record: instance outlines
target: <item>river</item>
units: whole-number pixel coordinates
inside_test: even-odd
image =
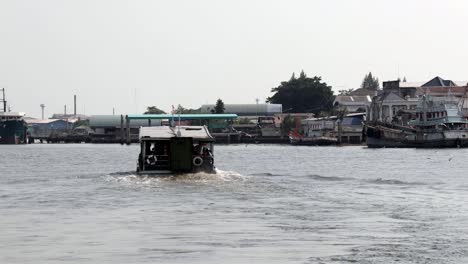
[[[162,177],[141,177],[134,174],[139,146],[75,144],[37,144],[18,146],[0,146],[0,263],[253,263],[468,263],[468,161],[468,149],[368,149],[364,147],[306,147],[271,145],[217,145],[214,152],[218,174],[197,174]]]

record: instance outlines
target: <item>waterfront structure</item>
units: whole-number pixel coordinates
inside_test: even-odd
[[[52,119],[40,120],[34,119],[29,119],[26,121],[28,126],[29,136],[32,143],[35,139],[44,140],[48,140],[53,137],[57,137],[72,130],[75,122],[78,120],[74,119],[72,120]]]
[[[340,121],[337,116],[333,116],[321,118],[309,118],[301,121],[301,133],[297,132],[292,132],[290,136],[290,140],[292,144],[301,145],[327,145],[340,143],[351,144],[362,144],[363,140],[363,130],[366,113],[362,112],[363,113],[352,113],[348,114]]]
[[[414,112],[418,104],[419,99],[425,95],[429,95],[434,98],[452,98],[459,101],[461,104],[463,116],[468,116],[468,103],[465,99],[468,93],[468,86],[459,86],[460,82],[445,80],[439,77],[436,77],[425,83],[414,83],[402,82],[398,80],[394,81],[388,81],[383,83],[383,90],[376,96],[372,98],[372,102],[368,110],[368,121],[377,121],[387,123],[394,123],[396,122],[405,124],[408,120],[408,113]]]
[[[341,122],[340,127],[336,126],[336,132],[340,139],[340,143],[353,144],[362,144],[364,141],[363,134],[363,130],[366,117],[366,113],[352,113],[345,116]]]
[[[366,111],[371,104],[372,101],[371,96],[367,95],[362,96],[352,95],[337,95],[333,103],[334,106],[340,108],[346,108],[347,111],[351,113],[362,112],[366,112]]]
[[[359,89],[352,90],[349,94],[349,96],[368,96],[372,98],[374,96],[378,95],[378,93],[382,90],[378,89],[379,90],[364,88],[357,88]]]
[[[70,119],[85,120],[89,119],[89,116],[84,115],[80,114],[58,114],[56,113],[52,115],[51,119],[60,119],[65,120]]]
[[[236,114],[239,116],[272,116],[277,114],[281,114],[283,110],[282,108],[282,104],[224,104],[225,109],[224,112],[226,114]],[[212,114],[215,107],[215,104],[206,104],[201,106],[200,111],[201,114]]]
[[[292,131],[289,135],[290,143],[294,145],[330,145],[335,144],[338,142],[335,131],[336,117],[330,117],[328,118],[311,118],[305,119],[301,121],[301,133],[298,131]]]
[[[377,121],[390,123],[394,121],[400,111],[414,110],[416,107],[418,102],[418,98],[408,96],[403,98],[397,92],[393,91],[386,91],[380,95],[373,98],[371,105],[368,109],[368,121]]]
[[[124,141],[127,134],[127,125],[122,123],[126,121],[119,115],[93,115],[89,117],[89,127],[92,129],[91,140],[94,143],[119,143]],[[138,142],[139,138],[139,128],[147,126],[160,126],[162,120],[152,120],[150,123],[146,120],[132,120],[128,125],[128,129],[131,142]]]

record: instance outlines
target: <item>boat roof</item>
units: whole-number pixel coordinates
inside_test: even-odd
[[[0,116],[16,117],[24,117],[25,115],[25,113],[23,112],[0,112]]]
[[[127,116],[130,119],[168,119],[181,120],[196,120],[217,119],[234,119],[238,117],[238,115],[236,114],[179,114],[181,115],[175,114],[174,115],[168,114],[131,114]]]
[[[140,127],[140,139],[146,138],[149,139],[168,139],[176,137],[189,137],[195,139],[210,141],[214,141],[214,139],[209,132],[206,126],[178,126],[174,127],[166,126],[157,126],[155,127]]]

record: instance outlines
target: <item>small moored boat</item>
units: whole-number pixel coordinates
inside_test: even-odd
[[[213,151],[214,149],[214,139],[209,132],[206,126],[178,126],[174,127],[164,126],[158,126],[154,127],[140,127],[140,145],[141,149],[138,160],[137,173],[142,174],[188,173],[204,172],[211,173],[215,172]]]

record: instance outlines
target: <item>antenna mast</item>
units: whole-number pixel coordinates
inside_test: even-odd
[[[7,112],[7,102],[5,98],[5,88],[3,88],[1,89],[2,93],[2,100],[0,102],[3,102],[3,112]]]

